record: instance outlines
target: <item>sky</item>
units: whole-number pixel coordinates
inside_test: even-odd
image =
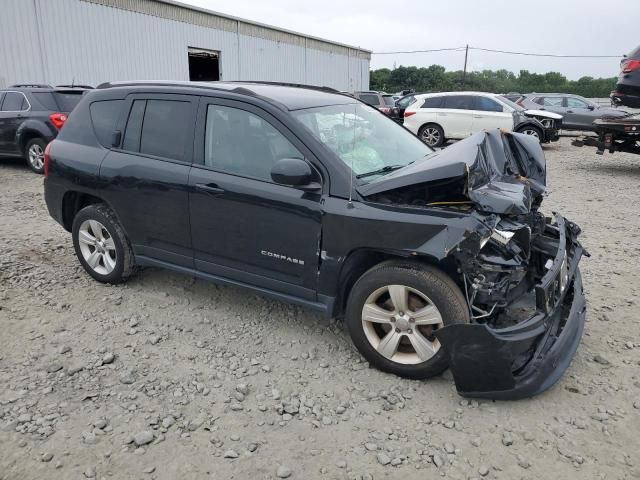
[[[640,44],[637,25],[640,18],[640,0],[620,0],[610,3],[599,0],[538,0],[534,2],[500,0],[394,1],[330,0],[315,1],[295,0],[180,0],[186,3],[227,14],[379,52],[433,49],[465,46],[514,51],[571,55],[615,55],[621,57]],[[574,59],[516,56],[470,50],[467,68],[474,70],[503,68],[517,73],[520,69],[540,73],[558,71],[572,80],[583,76],[612,77],[619,73],[619,58],[590,58]],[[440,64],[451,70],[462,70],[464,62],[464,52],[439,52],[414,54],[372,55],[371,68]]]

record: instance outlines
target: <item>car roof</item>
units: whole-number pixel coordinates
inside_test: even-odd
[[[119,87],[142,88],[146,86],[159,87],[169,87],[200,90],[221,90],[243,95],[262,98],[288,110],[296,110],[331,105],[356,103],[354,98],[331,88],[297,84],[274,83],[264,82],[200,82],[178,81],[135,81],[133,82],[111,82],[99,85],[95,88],[99,89]]]
[[[488,96],[495,97],[501,95],[499,94],[491,93],[487,92],[469,91],[454,91],[450,92],[437,92],[418,94],[412,94],[417,97],[424,98],[435,96],[444,96],[461,95],[484,96]]]

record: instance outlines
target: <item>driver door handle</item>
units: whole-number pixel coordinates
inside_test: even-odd
[[[219,195],[225,192],[225,190],[221,188],[220,188],[215,184],[205,184],[197,183],[199,184],[195,184],[196,191],[197,190],[198,190],[208,194],[215,195]]]

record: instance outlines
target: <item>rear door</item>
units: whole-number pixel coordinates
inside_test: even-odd
[[[21,92],[13,91],[9,91],[4,93],[0,107],[0,154],[11,155],[20,155],[20,148],[16,141],[16,134],[19,126],[25,119],[30,107],[25,95]]]
[[[459,139],[464,138],[472,134],[472,129],[474,101],[474,97],[469,95],[448,95],[444,97],[443,107],[437,112],[437,122],[442,126],[446,138]]]
[[[190,217],[196,268],[203,272],[315,301],[321,230],[321,193],[304,191],[287,186],[275,184],[270,177],[271,167],[279,160],[285,158],[305,158],[313,165],[311,152],[281,123],[262,109],[243,102],[204,97],[199,110],[194,163],[189,180]]]
[[[492,98],[479,95],[474,96],[474,108],[472,118],[472,129],[473,133],[485,130],[500,129],[511,131],[514,125],[514,121],[512,112],[507,110],[504,106]]]
[[[198,97],[185,95],[163,94],[133,94],[126,99],[125,115],[118,128],[121,133],[121,139],[117,147],[109,152],[101,164],[100,177],[106,199],[115,210],[131,242],[136,255],[191,268],[193,267],[187,186],[192,157],[194,128]]]
[[[565,103],[566,109],[564,114],[563,125],[564,126],[570,125],[576,127],[588,129],[593,129],[592,122],[599,117],[599,113],[595,109],[593,110],[589,109],[589,104],[578,98],[572,97],[565,97]]]

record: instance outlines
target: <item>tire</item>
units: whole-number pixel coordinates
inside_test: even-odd
[[[24,153],[24,157],[30,169],[34,172],[42,175],[44,171],[44,151],[47,144],[42,138],[33,138],[26,142]]]
[[[446,354],[433,334],[433,330],[453,323],[469,323],[469,313],[466,301],[457,285],[445,274],[433,267],[417,263],[392,261],[382,263],[365,272],[351,290],[347,303],[345,322],[353,342],[361,354],[376,368],[410,379],[424,379],[441,374],[449,365]],[[391,291],[397,292],[399,287],[407,288],[409,294],[405,316],[394,315],[395,307],[391,295]],[[382,353],[393,342],[389,341],[385,343],[384,339],[396,338],[401,337],[397,350],[391,357]],[[384,321],[384,314],[389,314],[389,323],[366,322],[364,318],[370,318],[380,312],[375,307],[385,311],[376,320]],[[372,304],[370,300],[387,287],[392,287],[379,298],[388,298],[385,302]],[[426,344],[422,339],[417,343],[420,336],[429,342],[431,350],[421,347]],[[419,356],[413,342],[418,344],[425,355]],[[431,317],[423,316],[420,311],[427,311],[428,307]],[[431,325],[415,325],[419,322],[430,321]],[[418,308],[413,308],[410,303],[420,301]],[[440,323],[435,315],[432,306],[436,309],[440,317]],[[424,305],[420,296],[426,297],[428,304]],[[411,313],[417,314],[412,323]],[[376,336],[380,343],[375,347]],[[393,311],[386,312],[390,305]],[[369,310],[373,304],[374,310]]]
[[[540,128],[530,125],[526,125],[522,127],[520,127],[517,131],[517,133],[534,136],[538,139],[540,143],[543,143],[543,138],[544,136],[542,131]]]
[[[441,147],[445,143],[445,138],[443,129],[439,125],[431,123],[433,124],[426,124],[421,127],[418,132],[418,136],[422,141],[428,145],[433,148]]]
[[[123,282],[134,273],[135,260],[127,236],[112,211],[105,204],[93,204],[84,208],[77,213],[73,221],[72,232],[73,243],[76,254],[81,264],[90,275],[99,282],[114,284]]]

